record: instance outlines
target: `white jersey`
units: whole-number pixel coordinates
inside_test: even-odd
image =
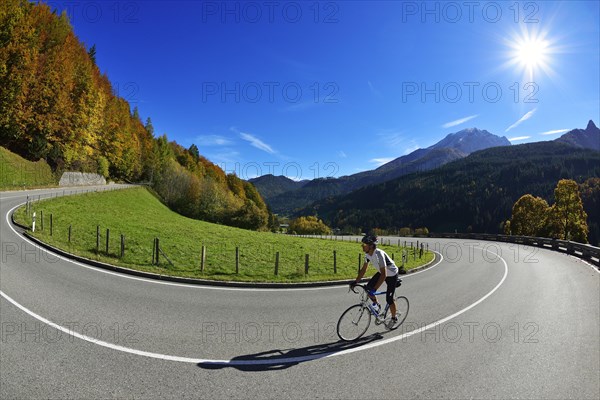
[[[365,262],[370,263],[376,268],[377,268],[379,272],[383,272],[383,268],[386,268],[386,276],[394,276],[398,274],[398,268],[393,261],[387,254],[386,252],[376,247],[371,257],[368,253],[365,253]]]

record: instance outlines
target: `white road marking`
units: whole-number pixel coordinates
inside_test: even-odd
[[[135,349],[117,345],[103,341],[78,333],[54,323],[42,317],[18,303],[10,297],[0,290],[0,295],[24,312],[36,319],[56,329],[85,341],[104,347],[123,352],[156,359],[196,364],[232,366],[249,365],[275,365],[304,362],[322,358],[329,358],[348,354],[380,346],[407,338],[421,332],[431,329],[464,313],[481,303],[494,293],[505,282],[508,272],[508,267],[506,262],[501,256],[486,249],[482,249],[498,257],[504,263],[504,274],[501,280],[491,291],[475,302],[467,307],[453,314],[421,328],[392,338],[364,345],[356,348],[314,355],[273,359],[251,360],[221,360],[196,358],[176,356],[150,352]]]

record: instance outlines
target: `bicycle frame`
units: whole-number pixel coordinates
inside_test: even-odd
[[[387,313],[389,309],[390,305],[386,303],[386,305],[383,312],[378,313],[372,308],[371,304],[371,300],[365,285],[356,285],[356,287],[359,287],[363,290],[360,293],[360,302],[364,307],[368,309],[371,314],[376,317],[376,321],[380,322],[384,320]],[[378,292],[372,293],[373,296],[384,295],[388,292],[385,291]]]

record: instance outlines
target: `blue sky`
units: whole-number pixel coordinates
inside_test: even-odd
[[[600,3],[596,1],[479,2],[273,1],[50,1],[50,6],[67,10],[80,41],[97,47],[97,63],[125,99],[138,108],[143,120],[150,116],[156,131],[187,147],[195,143],[203,155],[226,170],[247,178],[268,173],[299,179],[346,175],[375,168],[384,162],[435,143],[450,133],[474,126],[511,139],[514,144],[555,139],[566,130],[585,127],[589,119],[600,122]]]

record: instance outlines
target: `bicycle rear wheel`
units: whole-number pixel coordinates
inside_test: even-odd
[[[353,341],[359,339],[367,330],[371,321],[371,312],[361,304],[357,304],[348,308],[341,316],[337,325],[337,333],[340,338],[345,341]]]
[[[399,296],[395,298],[398,321],[394,323],[391,322],[392,317],[391,313],[386,316],[384,323],[385,327],[389,330],[394,330],[398,328],[405,320],[408,314],[409,310],[409,303],[408,299],[404,296]]]

